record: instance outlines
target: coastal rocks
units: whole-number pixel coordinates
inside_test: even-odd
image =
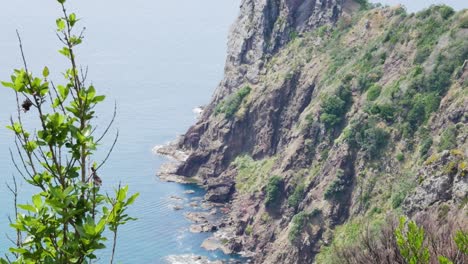
[[[222,242],[217,239],[213,237],[211,237],[205,240],[204,241],[201,246],[203,248],[210,251],[214,251],[220,249],[224,248],[223,247]],[[226,248],[222,251],[226,254],[230,254],[233,252],[231,252]]]
[[[234,185],[235,184],[231,183],[230,184],[226,184],[214,186],[210,186],[204,198],[208,201],[218,203],[223,203],[228,201],[234,191]]]
[[[162,164],[157,174],[162,181],[173,182],[184,184],[189,184],[198,183],[201,181],[195,177],[185,177],[179,174],[180,166],[186,162],[190,155],[185,151],[181,150],[178,143],[181,139],[177,139],[177,140],[166,145],[158,146],[153,147],[153,153],[166,157],[170,159],[170,161]]]
[[[171,208],[174,208],[172,209],[176,211],[184,209],[184,207],[179,205],[175,205]]]
[[[208,212],[190,212],[185,214],[185,218],[192,222],[199,224],[200,223],[208,223],[211,216]]]
[[[191,225],[189,229],[190,232],[195,233],[203,233],[214,232],[218,230],[218,226],[208,223],[204,223],[206,224]]]
[[[215,261],[211,261],[206,257],[199,256],[193,255],[171,255],[173,256],[168,256],[165,260],[165,264],[222,264],[226,263],[220,260]]]
[[[187,153],[177,148],[177,144],[173,142],[166,145],[156,146],[154,147],[152,151],[153,153],[172,158],[173,160],[178,162],[182,162],[186,161],[188,157]]]
[[[203,256],[199,256],[191,254],[186,254],[188,255],[174,255],[166,257],[164,264],[240,264],[251,263],[251,261],[249,260],[238,260],[234,259],[226,260],[215,260],[213,261],[208,258]]]
[[[240,252],[239,251],[238,249],[237,251],[230,246],[232,244],[229,239],[223,236],[219,233],[215,233],[215,235],[206,239],[202,244],[201,247],[207,250],[211,251],[220,250],[225,254],[232,254],[236,252]]]
[[[177,201],[182,201],[185,199],[183,198],[175,195],[171,195],[169,198],[172,200]]]

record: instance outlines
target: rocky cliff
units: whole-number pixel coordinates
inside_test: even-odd
[[[371,6],[364,1],[336,0],[242,0],[240,14],[231,31],[224,78],[199,120],[175,145],[188,155],[173,173],[181,176],[198,178],[208,189],[207,199],[228,204],[232,207],[225,225],[232,234],[223,240],[233,251],[252,252],[256,263],[333,263],[330,252],[334,245],[352,243],[355,234],[361,227],[381,221],[391,212],[414,217],[423,212],[428,212],[442,219],[448,215],[466,219],[468,196],[468,95],[468,11],[455,12],[447,6],[438,6],[410,15],[401,7]]]

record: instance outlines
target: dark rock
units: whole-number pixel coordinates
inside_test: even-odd
[[[205,196],[206,200],[217,203],[223,203],[229,200],[231,195],[233,191],[233,186],[220,186],[208,190],[206,195]]]

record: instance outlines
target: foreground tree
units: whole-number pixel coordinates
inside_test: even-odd
[[[127,207],[134,202],[138,194],[127,197],[128,187],[119,186],[115,191],[115,196],[105,195],[100,189],[102,181],[99,175],[100,170],[107,160],[117,140],[117,135],[105,159],[99,163],[92,158],[100,143],[109,130],[115,117],[115,111],[111,122],[101,135],[95,136],[96,128],[93,123],[95,116],[95,107],[104,100],[105,96],[97,94],[94,86],[86,84],[87,70],[79,69],[74,50],[83,41],[83,29],[77,35],[74,30],[78,20],[74,13],[68,13],[65,7],[65,0],[57,0],[64,15],[56,20],[57,35],[64,46],[59,51],[70,62],[70,68],[63,73],[65,81],[64,85],[55,85],[49,78],[49,69],[44,67],[41,78],[29,71],[20,36],[18,37],[24,68],[15,69],[10,82],[2,82],[3,86],[10,88],[15,92],[18,108],[16,118],[11,118],[11,124],[8,128],[14,132],[16,149],[13,161],[18,173],[30,184],[38,188],[39,192],[33,196],[30,204],[16,204],[17,193],[16,184],[10,189],[15,197],[15,218],[11,220],[11,226],[16,230],[16,239],[12,240],[15,245],[5,259],[0,259],[0,263],[89,263],[96,258],[96,251],[105,248],[106,238],[104,234],[106,227],[113,233],[111,263],[113,262],[118,230],[120,226],[133,219],[126,214]],[[22,116],[27,115],[37,115],[39,126],[30,132],[26,130]]]

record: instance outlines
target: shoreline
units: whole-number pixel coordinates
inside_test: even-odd
[[[241,260],[237,259],[219,260],[212,261],[207,257],[195,255],[175,255],[169,256],[166,260],[170,263],[189,263],[212,264],[233,264],[250,263],[249,254],[245,252],[236,252],[229,248],[229,241],[236,237],[234,230],[230,230],[227,217],[228,213],[231,209],[228,203],[216,203],[206,200],[206,193],[198,205],[188,204],[193,208],[203,208],[203,211],[197,212],[188,212],[184,213],[184,217],[192,223],[189,228],[188,232],[195,233],[211,233],[211,236],[203,241],[200,247],[208,251],[215,251],[220,250],[228,257],[233,255],[245,259]],[[186,177],[177,174],[178,168],[186,161],[190,154],[178,147],[180,137],[175,140],[164,145],[155,146],[152,151],[154,155],[158,155],[167,159],[161,166],[156,174],[159,179],[166,182],[171,182],[181,184],[195,184],[207,191],[207,186],[202,183],[202,179],[194,177]],[[180,210],[185,209],[181,206]]]
[[[168,162],[164,162],[156,173],[156,174],[162,181],[169,182],[173,182],[183,184],[196,184],[204,188],[206,187],[201,183],[201,179],[193,177],[186,177],[177,174],[178,167],[186,161],[190,154],[182,150],[178,147],[178,143],[180,139],[179,138],[175,140],[164,145],[159,145],[155,146],[152,150],[153,154],[166,158]]]

